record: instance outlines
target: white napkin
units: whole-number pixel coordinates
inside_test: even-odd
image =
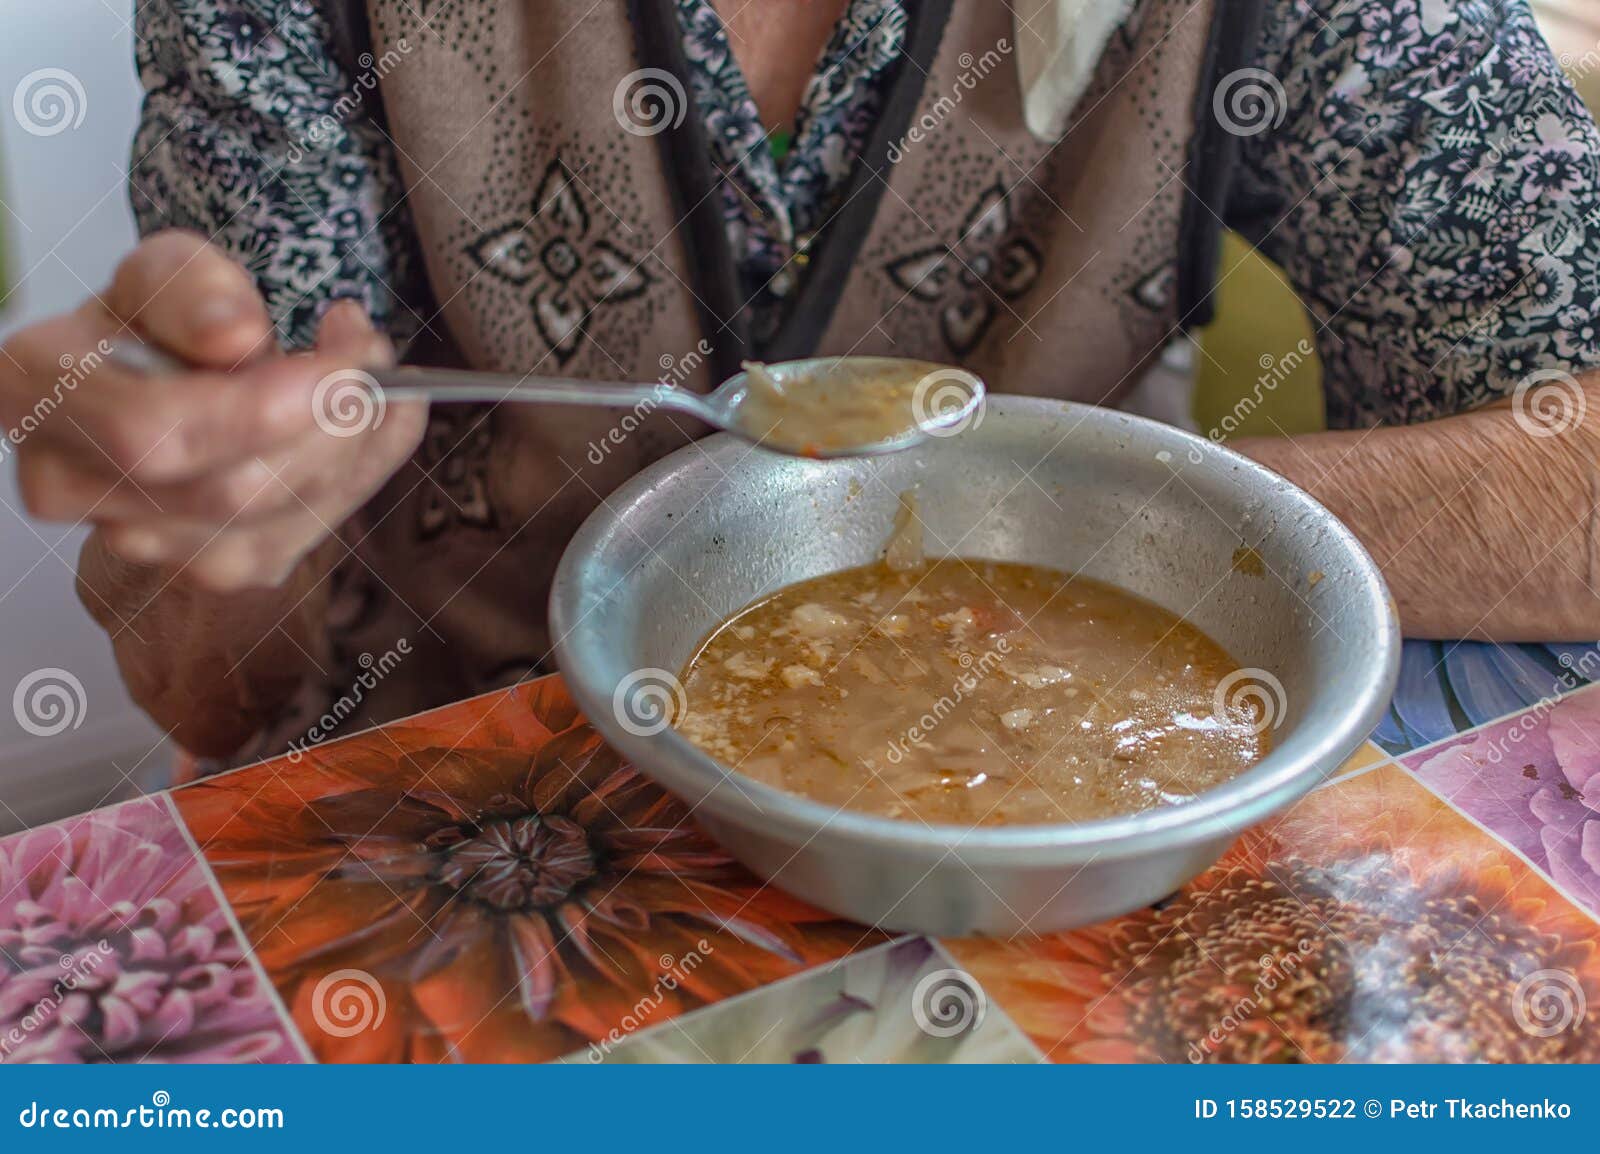
[[[1022,91],[1025,122],[1030,132],[1041,140],[1058,140],[1064,133],[1072,112],[1090,82],[1107,41],[1127,17],[1136,0],[1014,0],[1016,52]]]

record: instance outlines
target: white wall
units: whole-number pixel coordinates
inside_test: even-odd
[[[117,261],[135,238],[123,179],[137,113],[138,91],[132,60],[131,0],[0,0],[0,219],[7,267],[0,291],[11,290],[0,305],[0,338],[32,320],[66,309],[106,283]],[[33,522],[21,515],[13,460],[9,454],[0,471],[0,820],[0,831],[90,807],[114,791],[129,792],[122,774],[158,780],[171,755],[156,746],[161,736],[128,699],[114,667],[106,635],[86,616],[74,593],[73,574],[84,530]],[[31,672],[52,667],[68,671],[82,683],[84,704],[77,727],[38,737],[23,729],[11,705],[15,688]],[[82,122],[48,137],[27,132],[14,113],[13,98],[24,78],[43,68],[66,69],[83,86]]]

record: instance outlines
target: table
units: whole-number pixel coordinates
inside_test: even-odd
[[[1600,668],[1600,647],[1407,643],[1400,689],[1386,722],[1340,772],[1285,814],[1247,833],[1214,868],[1159,905],[1089,929],[1006,941],[901,938],[839,920],[754,880],[688,821],[683,806],[633,771],[593,735],[556,676],[493,693],[286,757],[0,840],[0,1060],[181,1061],[1061,1061],[1600,1060],[1600,838]]]

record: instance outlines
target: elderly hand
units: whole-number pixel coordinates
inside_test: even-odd
[[[68,314],[22,330],[0,352],[0,420],[18,454],[21,491],[28,509],[43,519],[94,523],[105,548],[125,560],[174,569],[174,577],[205,590],[228,592],[283,583],[304,557],[374,493],[413,452],[425,427],[426,405],[396,404],[352,428],[340,428],[338,375],[392,359],[390,347],[355,302],[340,302],[326,314],[311,352],[285,356],[278,350],[265,304],[245,270],[195,234],[171,230],[148,238],[120,265],[110,289]],[[129,328],[195,367],[179,373],[140,376],[104,359],[110,341]]]

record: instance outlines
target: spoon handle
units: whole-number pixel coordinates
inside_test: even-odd
[[[520,401],[565,405],[579,405],[630,409],[664,407],[680,409],[706,418],[698,395],[666,384],[620,384],[576,379],[527,376],[520,374],[409,367],[371,371],[371,375],[386,396],[395,400],[428,400],[450,402],[483,402]]]
[[[420,400],[461,403],[495,403],[503,401],[527,401],[543,403],[647,410],[660,407],[680,410],[720,426],[713,411],[698,394],[667,384],[620,384],[574,379],[406,366],[368,371],[363,376],[389,399],[401,401]],[[166,351],[126,332],[113,341],[107,359],[125,370],[145,375],[186,371],[189,367]]]

